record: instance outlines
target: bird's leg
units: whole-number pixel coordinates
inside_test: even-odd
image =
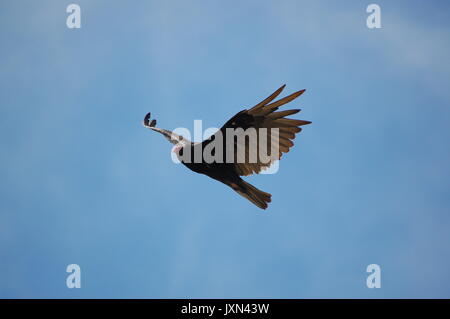
[[[149,113],[151,112],[147,113],[145,117],[144,116],[143,124],[145,127],[149,127],[149,128],[157,126],[156,125],[156,121],[154,118],[150,123],[149,119],[150,120],[151,113]]]

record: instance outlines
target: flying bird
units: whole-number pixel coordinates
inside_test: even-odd
[[[197,173],[206,175],[225,184],[260,208],[267,209],[272,195],[257,188],[243,180],[240,176],[247,176],[253,174],[257,174],[271,166],[275,161],[281,159],[283,154],[288,152],[293,145],[296,134],[302,130],[301,126],[310,124],[310,121],[291,119],[285,117],[298,113],[300,109],[285,110],[276,112],[279,107],[292,101],[305,92],[305,90],[298,91],[276,101],[273,101],[282,91],[286,87],[283,85],[271,95],[251,108],[240,111],[223,125],[215,134],[202,142],[193,143],[184,137],[167,130],[156,127],[156,119],[150,121],[151,113],[146,114],[143,123],[145,127],[163,134],[174,146],[172,150],[186,167]],[[236,132],[247,132],[253,129],[256,134],[256,140],[247,135],[240,139],[238,133],[230,139],[231,143],[224,143],[224,137],[232,130]],[[199,151],[202,155],[208,148],[214,159],[213,161],[202,156],[196,159],[194,154]],[[264,161],[258,156],[264,148],[271,151]],[[227,154],[231,154],[228,159]]]

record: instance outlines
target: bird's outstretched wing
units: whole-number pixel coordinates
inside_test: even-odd
[[[287,96],[276,101],[272,102],[281,92],[285,88],[285,84],[271,95],[250,109],[239,112],[224,124],[220,130],[219,130],[225,140],[227,128],[241,128],[245,130],[252,127],[256,130],[258,138],[257,147],[249,147],[249,140],[245,140],[234,139],[234,163],[236,171],[240,176],[245,176],[260,172],[269,167],[275,161],[280,159],[283,154],[289,152],[289,150],[294,144],[295,135],[301,131],[301,126],[312,123],[309,121],[284,118],[287,116],[298,113],[301,109],[294,109],[276,112],[279,107],[292,101],[302,94],[306,90],[301,90]],[[266,141],[278,144],[278,154],[267,154],[271,157],[268,161],[262,162],[258,156],[261,145],[260,132],[265,134],[264,131],[267,132]],[[238,148],[245,149],[245,161],[240,163],[237,158]],[[250,162],[251,152],[258,152],[256,155],[257,161]],[[203,142],[204,146],[215,139],[214,134],[211,138]],[[278,129],[278,138],[274,138],[273,129]],[[268,143],[265,150],[270,150],[270,146]]]
[[[151,114],[152,113],[147,113],[142,123],[144,126],[150,129],[160,133],[168,140],[173,144],[178,144],[178,143],[183,141],[187,143],[187,142],[191,142],[182,136],[167,130],[156,127],[156,119],[151,120],[150,122]]]

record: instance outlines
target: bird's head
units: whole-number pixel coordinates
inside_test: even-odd
[[[182,155],[183,157],[183,148],[187,145],[186,140],[183,139],[175,145],[172,149],[172,151],[179,159]],[[181,137],[182,139],[182,136]]]

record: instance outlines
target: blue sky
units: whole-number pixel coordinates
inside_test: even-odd
[[[366,28],[368,1],[246,1],[238,5],[225,1],[77,1],[81,8],[82,29],[66,28],[66,8],[71,1],[3,1],[0,5],[0,148],[0,298],[411,298],[450,298],[450,198],[448,193],[450,184],[450,108],[450,12],[445,1],[376,1],[381,7],[382,29]],[[223,185],[171,162],[170,145],[163,137],[140,126],[141,119],[150,110],[162,128],[193,127],[193,120],[202,119],[204,127],[217,127],[243,108],[251,107],[286,82],[286,94],[305,88],[306,93],[290,105],[302,108],[299,118],[313,121],[296,139],[296,146],[282,159],[278,174],[251,176],[246,180],[274,196],[268,211],[262,211]],[[82,289],[67,289],[65,267],[74,262],[82,268]],[[373,263],[382,266],[381,289],[366,288],[366,266]]]

